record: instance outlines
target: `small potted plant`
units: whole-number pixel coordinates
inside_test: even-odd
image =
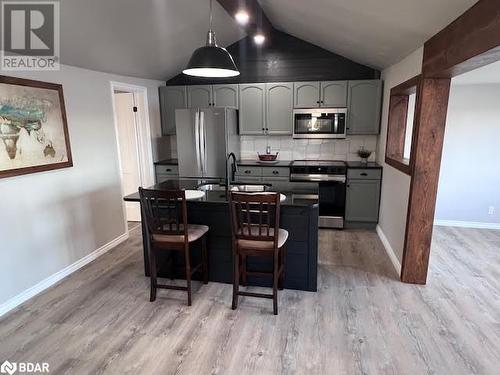
[[[362,146],[358,151],[357,153],[358,155],[361,159],[361,163],[366,164],[368,163],[368,158],[371,156],[372,152],[372,151],[367,150]]]

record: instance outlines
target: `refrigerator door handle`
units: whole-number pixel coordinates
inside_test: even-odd
[[[195,143],[195,150],[196,158],[197,170],[200,171],[200,142],[200,130],[199,115],[199,111],[196,111],[195,114],[194,123]]]
[[[205,115],[203,111],[200,111],[200,133],[201,137],[200,141],[201,147],[200,145],[201,151],[201,157],[202,163],[201,161],[203,175],[205,175],[206,171],[206,157],[207,159],[206,150],[206,136]]]

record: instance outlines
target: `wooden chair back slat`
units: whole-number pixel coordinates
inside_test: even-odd
[[[276,247],[278,235],[280,202],[279,194],[275,193],[243,193],[231,192],[229,197],[233,239],[238,239],[260,241],[274,241]]]
[[[187,238],[187,207],[185,195],[185,191],[181,190],[164,190],[162,191],[139,188],[141,207],[143,218],[145,220],[149,235],[183,235]]]

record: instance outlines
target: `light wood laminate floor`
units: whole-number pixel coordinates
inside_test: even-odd
[[[280,293],[280,315],[274,317],[270,300],[241,298],[237,312],[230,309],[231,285],[213,283],[203,286],[197,283],[192,307],[187,307],[185,293],[160,290],[156,302],[150,304],[148,281],[143,275],[140,228],[135,227],[129,240],[0,320],[0,360],[49,362],[51,374],[396,374],[500,374],[500,232],[437,227],[435,231],[428,286],[413,286],[400,283],[376,234],[368,231],[320,231],[320,253],[319,292],[315,293],[286,290]]]

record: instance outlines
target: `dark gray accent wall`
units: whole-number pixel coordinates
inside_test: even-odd
[[[304,81],[335,80],[347,80],[380,79],[380,71],[358,63],[282,32],[273,29],[270,41],[265,47],[256,47],[251,37],[244,38],[227,48],[233,57],[241,73],[238,77],[230,79],[205,79],[188,77],[182,73],[167,81],[167,85],[180,85],[222,83],[246,83],[269,82]]]

